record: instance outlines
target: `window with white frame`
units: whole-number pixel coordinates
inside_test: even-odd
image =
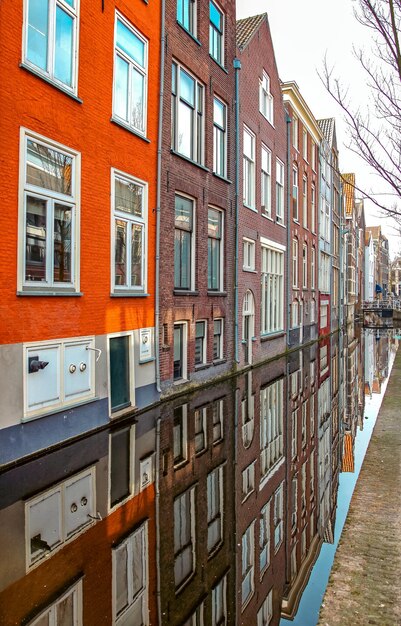
[[[285,223],[284,222],[284,164],[278,159],[276,159],[276,221],[281,224]]]
[[[242,500],[244,500],[254,491],[255,487],[255,461],[247,467],[242,471]]]
[[[315,186],[316,185],[312,184],[311,189],[311,230],[314,234],[315,233],[316,225],[316,191]]]
[[[22,254],[20,281],[23,291],[30,291],[48,289],[60,291],[76,291],[78,287],[78,251],[80,155],[76,152],[23,129],[21,137],[24,153],[24,160],[21,165],[21,175],[24,192],[23,198],[21,230]]]
[[[254,547],[254,530],[255,522],[252,522],[245,532],[242,536],[242,587],[241,585],[242,593],[241,595],[242,599],[242,605],[244,605],[252,595],[254,592],[254,564],[255,560]]]
[[[327,345],[323,345],[321,346],[320,347],[320,374],[323,375],[328,369],[328,349]]]
[[[195,487],[192,487],[174,499],[174,576],[176,588],[181,586],[191,575],[195,569]]]
[[[315,247],[312,247],[311,252],[311,289],[315,289],[315,284],[316,264],[316,252]]]
[[[204,154],[204,87],[199,81],[186,70],[177,63],[173,62],[172,67],[172,148],[178,153],[197,163],[203,164]]]
[[[292,141],[294,148],[298,149],[298,120],[297,116],[293,114],[292,121]]]
[[[194,36],[196,36],[196,11],[197,5],[196,0],[177,0],[177,19],[178,23],[186,29],[190,33]]]
[[[227,173],[227,106],[219,99],[214,96],[213,103],[213,172],[222,177],[226,177]]]
[[[209,5],[209,17],[210,21],[209,26],[209,52],[212,58],[222,66],[224,65],[224,15],[215,2],[210,0]]]
[[[197,321],[195,327],[195,365],[206,364],[207,354],[206,328],[206,321]]]
[[[315,323],[316,319],[316,300],[314,299],[313,298],[310,302],[310,321],[311,323]]]
[[[272,208],[271,204],[271,151],[267,147],[262,144],[261,151],[261,208],[262,214],[266,216],[271,217]]]
[[[261,607],[258,612],[257,617],[257,626],[269,626],[270,623],[273,617],[273,589],[271,589],[267,595]]]
[[[320,260],[319,271],[319,287],[322,292],[330,293],[331,262],[330,256],[320,251],[320,255],[319,262]]]
[[[298,241],[297,239],[293,239],[292,246],[292,284],[293,288],[298,288]]]
[[[274,548],[276,553],[281,544],[283,539],[283,528],[284,524],[283,520],[284,510],[283,483],[282,483],[274,493],[273,508],[274,542]]]
[[[208,290],[217,291],[221,291],[223,287],[223,217],[223,213],[216,209],[209,207],[208,212]]]
[[[297,456],[298,446],[297,436],[298,430],[298,414],[299,410],[298,408],[292,411],[291,418],[291,455],[293,459]]]
[[[149,592],[148,571],[148,530],[147,521],[112,550],[113,564],[113,589],[114,623],[118,626],[118,624],[139,624],[147,626],[149,621],[148,596]]]
[[[188,438],[187,415],[187,405],[182,405],[175,408],[173,418],[173,462],[175,467],[187,461],[188,457]]]
[[[305,400],[302,404],[301,426],[301,441],[303,449],[306,445],[307,439],[307,426],[308,404],[308,400]]]
[[[212,588],[212,626],[223,626],[227,624],[227,600],[226,596],[227,592],[227,576],[224,576],[217,584],[216,586]]]
[[[146,229],[147,207],[147,185],[125,174],[120,173],[113,170],[112,175],[113,197],[113,282],[113,292],[144,292],[146,288]]]
[[[328,201],[326,199],[325,206],[325,235],[325,240],[328,242],[332,241],[331,240],[330,223],[331,225],[330,214],[330,205]]]
[[[39,2],[35,0],[27,0],[25,4],[24,33],[24,62],[29,66],[48,79],[76,94],[77,84],[78,17],[79,0],[50,0]]]
[[[224,419],[224,399],[216,400],[212,405],[212,412],[213,434],[213,444],[223,441],[224,431],[223,423]]]
[[[113,116],[140,134],[146,135],[148,51],[148,41],[124,18],[116,13],[115,37],[114,79],[113,96]]]
[[[261,333],[266,334],[281,331],[284,327],[284,250],[269,247],[262,242],[261,254]]]
[[[328,306],[326,305],[322,305],[320,309],[320,327],[322,328],[326,328],[328,324]]]
[[[255,241],[247,238],[243,238],[243,270],[248,271],[255,271]]]
[[[133,495],[134,487],[134,444],[135,438],[134,427],[122,428],[113,432],[109,436],[109,460],[110,508],[114,507],[128,498]]]
[[[308,149],[307,151],[308,145],[308,137],[306,129],[304,127],[303,131],[302,136],[303,134],[303,142],[302,147],[303,157],[305,161],[308,161]]]
[[[312,139],[311,142],[311,165],[313,170],[316,171],[316,145],[314,141]]]
[[[274,466],[283,458],[284,449],[283,444],[283,381],[279,380],[260,391],[260,480],[265,479]]]
[[[243,201],[246,206],[250,208],[255,208],[255,136],[248,128],[244,126],[243,135]]]
[[[274,123],[273,116],[274,115],[273,98],[270,87],[270,79],[267,73],[263,69],[262,79],[259,80],[259,109],[263,116],[272,124]]]
[[[207,545],[209,553],[216,549],[222,541],[223,537],[223,521],[224,499],[224,467],[218,467],[207,475],[207,511],[208,533]]]
[[[292,302],[291,309],[291,327],[294,328],[299,326],[299,304],[297,299],[296,299]]]
[[[297,524],[298,512],[298,475],[294,475],[296,476],[292,479],[291,488],[291,529],[293,533],[296,528]]]
[[[83,620],[82,587],[82,578],[61,595],[48,607],[35,618],[26,625],[29,626],[63,626],[64,624],[74,626],[83,626]]]
[[[216,361],[223,359],[223,319],[222,318],[218,319],[213,319],[213,360]]]
[[[302,188],[302,214],[303,226],[304,228],[308,228],[308,216],[307,195],[307,177],[303,175]]]
[[[190,198],[175,194],[175,230],[174,253],[174,287],[177,289],[191,290],[193,287],[193,263],[194,253],[193,249],[194,243],[194,201]]]
[[[132,331],[109,337],[109,370],[110,392],[110,409],[112,413],[121,410],[134,404],[133,359],[132,353],[133,349],[133,340]]]
[[[294,164],[293,168],[292,173],[293,182],[292,180],[292,216],[295,221],[299,221],[298,198],[298,168]]]
[[[304,244],[303,247],[302,269],[302,276],[303,274],[302,284],[303,288],[307,289],[308,277],[308,257],[307,244]]]
[[[261,577],[270,564],[270,534],[271,530],[270,517],[270,500],[262,509],[260,513],[259,545],[260,550],[259,555],[259,568]]]

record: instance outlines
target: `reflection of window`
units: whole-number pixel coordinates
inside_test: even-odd
[[[195,521],[194,517],[195,513],[195,487],[193,487],[174,499],[174,576],[176,588],[178,587],[193,573],[195,566]]]
[[[227,588],[226,579],[225,575],[217,584],[212,590],[212,626],[224,626],[227,622],[227,617],[226,586]]]
[[[24,137],[24,183],[23,270],[22,277],[23,289],[47,288],[70,291],[75,290],[77,281],[76,258],[75,252],[77,227],[77,205],[78,187],[77,172],[79,161],[79,155],[58,144],[54,144],[27,133]]]
[[[215,209],[209,208],[208,211],[208,289],[211,290],[217,291],[222,289],[222,271],[223,249],[223,239],[222,212]]]
[[[117,119],[122,121],[140,133],[145,135],[146,129],[147,72],[147,46],[147,42],[131,24],[121,16],[116,16],[115,39],[114,95],[113,112]]]
[[[269,626],[270,623],[273,617],[273,590],[271,589],[265,599],[261,607],[258,612],[257,617],[257,626]]]
[[[188,619],[184,622],[182,626],[203,626],[204,622],[204,602],[202,602],[195,610]]]
[[[187,404],[174,409],[173,436],[173,460],[175,466],[187,460]]]
[[[203,163],[203,123],[204,89],[202,84],[179,65],[173,62],[172,67],[172,148],[180,154],[198,163]]]
[[[266,570],[270,563],[270,500],[262,509],[260,513],[260,531],[259,536],[260,558],[259,556],[260,572],[261,574]]]
[[[242,537],[242,605],[244,605],[254,592],[254,521],[245,532]]]
[[[113,556],[113,581],[115,624],[148,624],[148,534],[147,523],[145,523],[120,544],[112,550]]]
[[[145,287],[146,252],[146,224],[147,186],[126,175],[113,172],[113,180],[114,248],[113,281],[114,291],[144,291]]]
[[[260,470],[261,478],[265,477],[278,461],[283,458],[283,381],[279,380],[260,391]]]
[[[82,611],[82,579],[71,587],[64,593],[55,600],[51,606],[46,608],[37,618],[27,624],[27,626],[61,626],[65,625],[82,626],[83,622]]]
[[[283,539],[283,484],[281,484],[274,494],[274,511],[273,515],[274,533],[274,542],[275,552],[278,548],[280,546]]]
[[[195,36],[196,32],[196,0],[177,0],[177,22],[193,35]]]
[[[195,449],[195,453],[199,453],[205,450],[207,446],[207,435],[206,424],[207,412],[205,407],[201,409],[196,409],[194,413],[194,431]]]
[[[213,1],[209,1],[209,16],[210,20],[209,35],[209,52],[213,59],[217,61],[220,65],[224,65],[224,15]]]
[[[224,477],[223,472],[223,467],[219,467],[207,475],[207,510],[208,532],[208,551],[209,553],[219,545],[222,540],[223,532],[223,500],[224,486],[223,481]]]
[[[212,406],[213,433],[213,443],[217,443],[223,439],[223,429],[224,407],[224,402],[222,399],[214,402]]]
[[[253,492],[255,488],[255,461],[242,471],[242,501],[249,496],[249,494]]]
[[[175,288],[190,290],[193,286],[192,281],[193,271],[192,267],[193,251],[193,233],[194,211],[194,203],[192,199],[178,195],[175,195],[175,233],[174,256],[174,284]]]
[[[227,137],[227,108],[225,104],[217,98],[215,97],[213,101],[213,172],[223,177],[226,177],[227,169],[226,163]]]
[[[263,70],[263,75],[261,80],[259,82],[259,109],[263,116],[273,125],[273,97],[271,93],[270,86],[270,79],[267,73]]]
[[[29,0],[25,3],[26,11],[24,22],[26,30],[25,35],[25,60],[27,64],[49,79],[75,93],[76,89],[78,30],[78,8],[79,0],[49,0],[40,2]]]
[[[112,507],[121,502],[133,494],[133,477],[132,439],[133,433],[132,428],[128,427],[111,433],[110,438],[110,506]]]

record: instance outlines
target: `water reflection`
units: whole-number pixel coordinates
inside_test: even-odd
[[[388,360],[394,341],[391,335],[349,329],[345,335],[336,335],[236,378],[187,396],[182,396],[113,429],[99,433],[0,475],[0,623],[5,626],[17,624],[69,626],[111,624],[119,626],[164,625],[174,626],[278,625],[282,616],[292,620],[323,543],[334,543],[339,473],[355,471],[355,434],[364,427],[365,400],[380,392],[388,373]]]

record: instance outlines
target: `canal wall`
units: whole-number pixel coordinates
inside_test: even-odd
[[[395,626],[401,624],[401,469],[401,351],[397,352],[385,395],[352,499],[348,515],[336,554],[333,567],[319,617],[319,626],[365,626],[369,624],[384,626]]]

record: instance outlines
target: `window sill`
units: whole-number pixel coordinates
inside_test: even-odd
[[[126,291],[128,292],[111,292],[110,295],[111,298],[132,298],[145,297],[149,297],[150,295],[149,293],[139,292],[130,292]]]
[[[213,360],[212,364],[214,365],[212,366],[217,366],[223,364],[227,362],[227,359],[223,358],[215,360]]]
[[[27,414],[21,418],[21,423],[23,424],[34,420],[53,415],[73,410],[80,407],[100,400],[100,397],[92,395],[93,396],[72,403],[61,406],[59,405],[55,407],[50,406],[40,412],[32,413],[31,415]]]
[[[64,87],[60,84],[54,81],[38,70],[31,66],[23,62],[22,61],[19,65],[20,68],[23,69],[46,82],[48,84],[68,96],[72,99],[81,104],[83,103],[83,100],[81,99],[75,94],[67,88]]]
[[[281,227],[285,229],[286,229],[286,224],[281,222],[282,221],[278,221],[276,218],[276,224]]]
[[[212,291],[208,290],[207,293],[208,296],[214,296],[225,297],[227,296],[227,292],[225,291]]]
[[[171,148],[170,152],[174,155],[195,166],[206,172],[210,172],[209,168],[208,168],[201,164],[182,154]]]
[[[205,370],[211,367],[212,363],[201,363],[199,364],[194,366],[194,371],[196,372],[200,371]]]
[[[184,26],[177,20],[176,21],[177,25],[194,41],[197,45],[201,47],[202,46],[201,42],[197,39],[193,33],[192,33]]]
[[[243,267],[242,270],[245,272],[257,274],[257,271],[255,269]]]
[[[285,331],[281,330],[281,331],[274,332],[261,335],[260,340],[262,342],[268,341],[269,340],[278,338],[286,336],[285,335]]]
[[[197,296],[199,295],[199,291],[195,290],[186,290],[174,289],[173,291],[173,295],[178,296],[190,297],[191,296]]]
[[[259,110],[259,111],[262,116],[270,125],[274,130],[275,128],[275,126],[273,122],[265,115],[264,114],[263,112]]]
[[[17,291],[16,294],[18,296],[28,296],[55,297],[80,297],[84,295],[83,292],[71,291],[57,291],[35,290],[30,291],[26,290],[21,291]]]
[[[156,360],[155,357],[151,357],[143,360],[139,360],[139,365],[147,364]]]
[[[141,139],[147,143],[151,143],[151,141],[144,135],[143,135],[138,131],[131,127],[127,124],[113,116],[109,119],[112,123],[117,125],[126,130],[137,137]]]
[[[262,217],[265,217],[263,218],[270,220],[268,221],[274,222],[273,218],[269,215],[263,212],[261,212]]]
[[[258,212],[257,208],[253,207],[250,206],[244,203],[244,207],[254,212],[254,213],[258,213]]]
[[[216,63],[216,65],[228,75],[228,70],[217,60],[210,54],[209,53],[210,58]]]
[[[229,184],[232,184],[232,181],[226,177],[223,176],[215,172],[213,172],[213,176],[220,180],[221,180]]]

